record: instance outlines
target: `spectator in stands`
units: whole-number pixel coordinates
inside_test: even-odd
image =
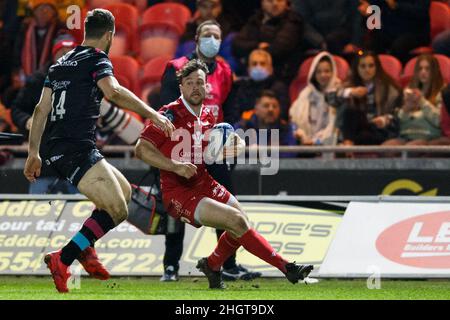
[[[379,53],[384,53],[386,52],[395,56],[401,60],[404,65],[410,57],[409,52],[417,47],[430,45],[430,19],[429,14],[430,0],[360,0],[361,4],[359,7],[360,13],[367,16],[367,7],[370,5],[376,5],[380,7],[381,11],[381,24],[382,28],[371,30],[369,40],[365,46]]]
[[[345,89],[340,91],[340,95],[344,100],[340,107],[342,110],[342,124],[339,120],[344,141],[344,145],[377,145],[382,143],[388,139],[393,138],[398,136],[398,124],[394,116],[395,108],[401,105],[401,91],[396,83],[384,70],[381,65],[379,57],[374,52],[360,52],[352,63],[351,72],[349,79],[344,85]]]
[[[234,71],[238,68],[239,64],[233,56],[231,52],[231,44],[235,33],[231,33],[238,31],[233,18],[223,13],[222,0],[197,0],[198,16],[192,21],[187,24],[185,33],[181,37],[175,55],[177,57],[188,55],[195,50],[196,43],[195,42],[195,38],[197,27],[202,23],[208,20],[215,20],[220,24],[222,32],[222,39],[223,39],[219,53],[230,65]]]
[[[362,18],[357,9],[359,0],[336,0],[332,1],[326,0],[299,0],[293,2],[293,9],[301,15],[305,22],[305,32],[304,37],[309,47],[322,50],[327,50],[333,54],[340,54],[338,55],[353,53],[357,51],[359,46],[361,46],[365,29]]]
[[[249,136],[248,146],[252,146],[255,141],[257,145],[296,145],[293,129],[291,125],[280,117],[281,111],[280,103],[275,93],[270,90],[263,90],[257,98],[253,114],[249,120],[242,120],[235,125],[236,129],[253,130],[250,132],[246,132]],[[279,134],[279,141],[275,141],[272,143],[273,130],[278,130]],[[289,153],[280,153],[280,157],[295,157],[295,154]],[[259,131],[262,129],[267,129],[267,137],[261,136],[261,134],[265,134],[265,131]]]
[[[222,36],[220,25],[215,20],[208,20],[198,26],[196,32],[196,50],[187,56],[172,60],[168,64],[162,78],[160,95],[161,103],[165,105],[177,100],[181,95],[176,73],[189,61],[193,59],[199,59],[206,63],[209,71],[207,79],[207,91],[204,103],[205,108],[209,108],[215,117],[217,122],[232,122],[234,112],[229,97],[232,89],[233,77],[230,67],[222,58],[218,57]],[[170,230],[166,236],[166,248],[163,262],[165,271],[161,281],[174,281],[178,280],[179,261],[182,255],[185,223],[173,220],[170,224],[178,226],[174,230]],[[232,280],[241,279],[250,280],[261,275],[261,273],[252,272],[241,266],[236,264],[235,254],[225,261],[223,273],[224,280]],[[225,164],[213,164],[207,166],[208,173],[217,181],[224,186],[233,194],[233,187],[231,179],[231,166]],[[218,238],[222,234],[223,230],[217,230]]]
[[[336,93],[341,82],[337,76],[337,69],[333,58],[331,54],[327,52],[322,52],[313,59],[308,76],[308,84],[300,93],[298,97],[289,110],[291,122],[296,126],[295,136],[302,145],[332,145],[336,143],[335,123],[336,117],[336,104],[337,100]]]
[[[441,92],[444,86],[444,82],[437,59],[429,54],[419,56],[415,65],[413,78],[408,86],[404,91],[404,103],[398,114],[400,129],[400,134],[398,138],[388,140],[383,145],[427,145],[429,141],[441,137],[440,119],[442,99]]]
[[[235,37],[233,43],[233,52],[239,58],[246,59],[252,50],[259,48],[269,51],[273,59],[274,71],[275,76],[288,83],[295,77],[300,61],[302,52],[301,45],[303,37],[303,22],[300,16],[289,9],[288,0],[261,0],[262,9],[252,16],[247,23]]]
[[[272,57],[268,51],[260,49],[256,49],[251,52],[248,60],[247,77],[235,82],[232,99],[230,109],[235,110],[238,114],[236,121],[241,118],[245,120],[249,120],[249,114],[252,114],[256,103],[256,98],[260,95],[261,91],[269,89],[275,93],[280,104],[281,110],[281,117],[286,120],[290,101],[289,96],[288,88],[285,83],[275,78],[273,72]]]
[[[261,0],[244,0],[246,1],[238,0],[226,0],[222,1],[224,13],[229,16],[233,16],[233,25],[235,25],[237,30],[242,29],[249,19],[261,6]]]
[[[44,82],[47,72],[42,70],[37,70],[33,75],[29,77],[24,87],[19,92],[17,97],[13,103],[12,112],[12,117],[14,122],[19,129],[21,133],[27,136],[31,126],[31,117],[38,102],[41,96]],[[29,190],[29,194],[35,194],[56,193],[60,192],[69,194],[78,193],[77,189],[67,181],[58,180],[56,173],[48,166],[43,166],[41,174],[35,183],[30,183]],[[71,38],[65,37],[61,37],[56,39],[51,51],[53,56],[53,62],[55,62],[66,53],[74,48],[77,44]],[[41,153],[45,153],[46,143],[46,136],[44,132],[41,147]]]
[[[53,41],[58,33],[61,28],[62,30],[62,25],[59,21],[56,7],[55,0],[33,0],[28,2],[33,11],[33,18],[28,25],[24,25],[17,39],[15,46],[15,69],[21,69],[25,76],[29,76],[37,70],[45,68],[52,59],[51,50]]]

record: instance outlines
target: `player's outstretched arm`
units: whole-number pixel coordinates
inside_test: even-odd
[[[47,118],[52,108],[52,91],[49,87],[44,87],[41,96],[39,103],[36,106],[34,110],[31,123],[32,123],[29,136],[28,158],[25,165],[24,172],[25,177],[31,182],[34,182],[40,174],[41,168],[41,160],[39,155],[39,151],[42,135],[44,131]]]
[[[169,171],[173,172],[183,177],[188,179],[195,175],[197,171],[197,167],[191,163],[185,163],[171,159],[165,156],[151,143],[143,139],[140,139],[137,144],[135,150],[136,156],[143,161],[151,166],[162,170]]]
[[[106,99],[112,102],[121,108],[130,110],[137,113],[143,117],[151,120],[156,125],[161,128],[167,137],[171,136],[175,126],[168,119],[151,108],[140,99],[132,92],[119,84],[115,77],[111,76],[107,77],[103,78],[97,82],[98,87],[101,89]]]

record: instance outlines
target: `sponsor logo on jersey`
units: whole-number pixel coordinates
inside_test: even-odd
[[[77,61],[64,61],[59,63],[60,66],[69,67],[75,67],[79,64],[78,63]]]
[[[55,80],[51,82],[51,84],[53,88],[53,90],[55,90],[68,89],[66,88],[70,85],[71,81],[57,81]]]

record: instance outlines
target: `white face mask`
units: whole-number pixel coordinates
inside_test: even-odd
[[[214,38],[214,36],[210,36],[212,37],[201,37],[199,40],[199,49],[202,54],[207,58],[211,58],[215,57],[218,53],[220,49],[221,41]]]

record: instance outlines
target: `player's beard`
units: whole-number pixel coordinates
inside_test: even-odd
[[[204,99],[204,95],[203,97],[200,93],[197,97],[197,95],[193,96],[191,95],[187,100],[190,105],[197,106],[201,105]]]

